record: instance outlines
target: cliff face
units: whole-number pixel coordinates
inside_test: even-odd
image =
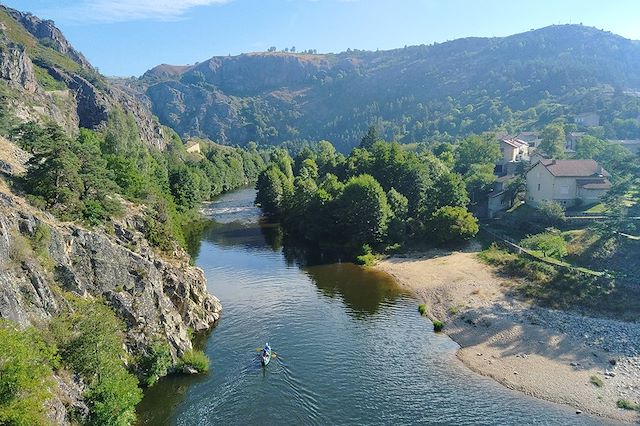
[[[32,93],[36,91],[38,86],[32,63],[23,46],[9,43],[0,47],[0,77],[8,82],[15,87]]]
[[[76,62],[80,64],[82,68],[94,70],[92,66],[81,53],[75,50],[61,32],[55,25],[53,21],[47,20],[43,20],[27,12],[22,12],[9,8],[4,8],[9,15],[23,26],[34,37],[50,46],[62,54],[68,56]]]
[[[221,309],[219,301],[207,292],[204,274],[201,269],[189,266],[187,254],[178,251],[175,258],[165,259],[152,250],[140,232],[145,223],[135,206],[127,207],[131,214],[108,230],[89,230],[72,223],[61,223],[48,214],[33,208],[22,198],[11,193],[0,178],[0,262],[3,266],[0,270],[0,317],[13,320],[24,326],[41,323],[56,315],[65,302],[64,292],[71,292],[81,296],[103,298],[125,320],[127,328],[127,346],[132,353],[139,353],[157,337],[165,337],[170,344],[174,358],[191,348],[188,330],[200,331],[209,329],[219,317]],[[20,151],[4,140],[0,147],[14,149],[14,159],[5,157],[1,162],[13,165],[12,170],[20,170],[18,156]],[[38,233],[48,236],[35,246]]]
[[[8,188],[5,178],[23,174],[29,155],[0,137],[0,318],[12,320],[24,327],[31,325],[44,326],[67,305],[68,293],[87,298],[103,299],[125,321],[127,350],[133,356],[144,354],[152,344],[158,341],[167,341],[174,361],[192,346],[188,330],[201,331],[211,328],[222,312],[220,302],[208,292],[203,271],[189,265],[188,256],[179,250],[170,260],[153,251],[143,236],[144,221],[140,207],[129,204],[125,207],[130,214],[107,230],[87,229],[72,223],[62,223],[49,214],[35,208]],[[88,409],[83,400],[84,385],[79,378],[62,371],[54,376],[57,389],[47,404],[51,424],[69,424],[68,413],[70,409],[80,416],[87,416]]]
[[[53,119],[71,133],[77,132],[78,127],[98,129],[105,124],[111,110],[120,108],[134,117],[140,130],[140,137],[149,145],[163,150],[166,145],[161,125],[153,117],[148,107],[131,95],[108,83],[86,59],[83,55],[75,50],[52,21],[42,20],[31,14],[17,11],[0,5],[0,83],[7,86],[5,101],[22,121],[47,121]]]

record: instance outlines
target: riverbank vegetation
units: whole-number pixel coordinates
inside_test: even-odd
[[[22,124],[11,130],[9,136],[32,155],[27,172],[17,187],[26,193],[29,200],[36,206],[50,211],[63,220],[78,220],[90,226],[100,226],[112,218],[123,214],[123,199],[146,206],[145,232],[149,241],[162,250],[170,252],[175,243],[185,246],[184,226],[197,218],[196,208],[203,202],[223,192],[254,182],[264,167],[264,161],[254,144],[245,149],[220,146],[206,141],[197,141],[201,148],[200,153],[189,153],[178,136],[168,128],[163,129],[169,136],[165,153],[140,141],[139,130],[133,117],[116,108],[111,114],[103,130],[97,132],[83,128],[75,138],[67,134],[55,124],[40,125],[33,123]]]
[[[490,137],[473,136],[463,141],[455,152],[449,145],[440,145],[431,150],[411,151],[395,142],[381,141],[372,128],[347,158],[338,152],[328,141],[321,141],[315,149],[304,149],[293,159],[282,149],[273,150],[267,169],[258,177],[256,202],[265,213],[278,218],[289,233],[323,249],[329,249],[368,261],[372,252],[383,252],[413,242],[432,244],[454,244],[469,240],[479,231],[477,221],[467,209],[472,200],[488,190],[493,178],[493,164],[499,153]]]
[[[192,222],[199,223],[198,208],[201,202],[222,193],[255,181],[265,162],[255,145],[244,149],[220,146],[208,141],[200,141],[200,152],[189,153],[180,139],[169,129],[164,128],[167,145],[164,150],[143,144],[134,117],[114,108],[105,127],[98,131],[82,129],[75,135],[70,135],[56,125],[28,123],[10,127],[7,136],[31,155],[25,173],[4,177],[14,190],[23,195],[34,206],[52,213],[61,220],[78,222],[87,227],[113,232],[112,223],[131,213],[136,215],[136,230],[143,231],[148,241],[166,256],[171,256],[179,245],[186,246]],[[48,271],[54,271],[50,283],[60,304],[52,319],[33,328],[19,330],[12,322],[1,322],[0,330],[0,424],[48,424],[46,405],[57,397],[56,390],[66,381],[70,389],[77,389],[82,401],[61,401],[70,412],[69,418],[80,423],[103,425],[122,425],[135,423],[135,407],[142,398],[142,387],[154,385],[162,376],[178,369],[166,338],[149,336],[150,343],[125,341],[126,326],[113,309],[99,299],[85,298],[61,291],[57,285],[56,267],[50,257],[51,229],[43,222],[35,227],[32,238],[17,236],[9,258],[20,263],[35,260]],[[198,371],[207,371],[209,361],[202,352],[187,352],[178,364],[194,366]]]
[[[617,319],[635,320],[640,314],[640,302],[637,297],[637,291],[621,285],[616,285],[616,277],[608,274],[598,275],[577,269],[561,265],[554,265],[531,259],[523,255],[514,254],[500,248],[494,244],[479,254],[480,259],[486,263],[497,267],[501,274],[521,279],[514,283],[514,290],[527,299],[532,300],[541,305],[557,309],[579,309]]]

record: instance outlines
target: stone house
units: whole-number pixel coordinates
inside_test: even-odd
[[[514,174],[518,163],[529,160],[529,145],[525,142],[516,138],[502,138],[500,141],[500,150],[503,158],[496,164],[496,171],[497,175]]]
[[[546,201],[554,201],[565,207],[569,207],[579,203],[590,204],[599,202],[611,187],[609,179],[610,174],[594,160],[558,160],[541,158],[526,172],[527,194],[527,202],[535,207]]]
[[[487,217],[494,218],[499,212],[507,210],[512,207],[512,200],[505,195],[507,184],[517,177],[513,175],[506,175],[497,178],[493,184],[492,191],[488,194],[487,205]]]

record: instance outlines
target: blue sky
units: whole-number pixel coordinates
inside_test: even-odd
[[[54,20],[74,46],[106,75],[128,76],[137,75],[160,63],[189,64],[214,56],[266,50],[270,46],[281,48],[295,46],[299,50],[316,49],[320,52],[337,52],[352,48],[375,50],[444,41],[467,36],[503,36],[558,23],[581,23],[610,31],[634,39],[640,39],[640,0],[530,0],[526,1],[512,0],[7,0],[2,3],[20,10],[28,10],[41,17]]]

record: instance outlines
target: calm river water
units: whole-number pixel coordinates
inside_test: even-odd
[[[253,206],[254,190],[246,189],[223,196],[208,207],[207,212],[215,221],[204,233],[196,264],[205,271],[210,291],[222,300],[223,314],[218,324],[201,343],[211,359],[211,369],[208,375],[197,377],[168,377],[147,392],[139,408],[140,425],[207,425],[290,424],[294,425],[391,424],[484,424],[488,425],[557,424],[603,424],[601,419],[575,414],[573,410],[509,391],[491,380],[477,375],[466,369],[455,357],[457,345],[444,334],[434,334],[430,323],[417,314],[417,301],[397,287],[388,276],[343,263],[309,265],[300,252],[282,248],[282,235],[277,226],[260,224],[260,212]],[[260,367],[257,349],[268,341],[278,356],[265,368]]]

